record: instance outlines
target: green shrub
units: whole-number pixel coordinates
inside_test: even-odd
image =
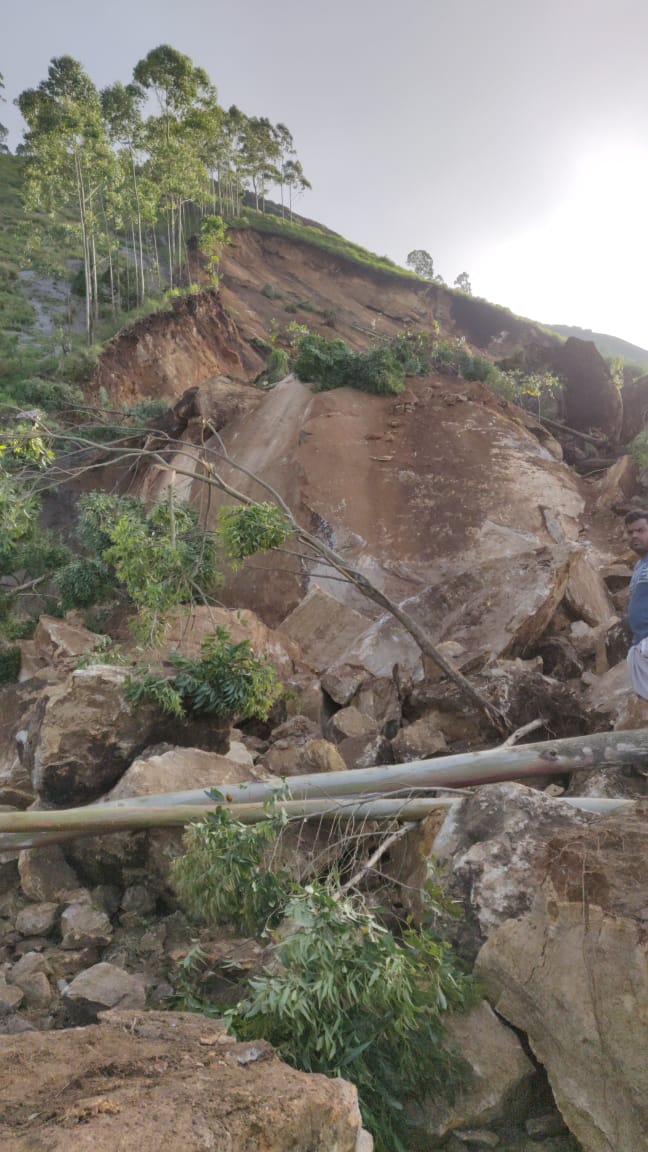
[[[80,388],[74,385],[60,381],[33,378],[21,381],[13,390],[17,403],[26,407],[39,407],[51,412],[74,408],[83,403],[83,394]]]
[[[8,645],[0,643],[0,684],[5,683],[12,683],[17,681],[20,675],[21,657],[21,652],[20,647]]]
[[[642,471],[648,468],[648,428],[644,428],[629,445],[629,450],[630,454],[637,465]]]
[[[200,657],[189,658],[172,651],[168,659],[176,672],[171,678],[149,672],[137,674],[128,678],[125,685],[125,699],[136,705],[146,700],[154,703],[164,711],[178,717],[206,715],[226,720],[239,719],[265,719],[281,691],[274,669],[267,661],[254,654],[247,640],[233,642],[225,628],[219,627],[202,641]]]
[[[271,284],[267,282],[261,290],[261,294],[265,297],[272,300],[284,298],[284,294],[277,289]]]
[[[313,382],[316,392],[341,387],[351,387],[378,395],[398,394],[404,389],[404,370],[396,355],[389,347],[375,348],[363,353],[355,353],[340,339],[329,340],[310,332],[299,339],[294,369],[300,380]]]
[[[289,360],[287,352],[283,348],[274,347],[270,353],[267,364],[268,380],[269,384],[274,384],[285,377],[289,371]]]
[[[251,826],[243,826],[221,807],[204,820],[189,826],[184,839],[186,854],[174,861],[172,868],[173,881],[183,907],[197,920],[213,925],[230,924],[238,931],[252,936],[265,935],[268,928],[276,926],[292,892],[297,889],[286,869],[270,870],[267,857],[276,840],[277,830],[273,820],[266,820]]]
[[[265,502],[257,504],[234,507],[223,507],[219,512],[217,534],[225,549],[228,559],[236,566],[244,559],[258,552],[273,550],[281,546],[292,531],[291,527],[284,514],[277,505]]]
[[[358,1088],[364,1122],[374,1135],[378,1152],[403,1152],[407,1140],[406,1103],[432,1092],[449,1099],[462,1079],[464,1070],[443,1046],[442,1013],[466,1006],[472,994],[471,982],[458,970],[449,946],[424,931],[405,930],[400,938],[384,928],[358,898],[346,898],[331,882],[300,887],[281,865],[280,845],[274,843],[282,825],[277,815],[253,827],[241,825],[223,807],[185,832],[186,854],[173,864],[174,882],[182,905],[195,917],[213,924],[229,923],[238,931],[262,937],[281,920],[281,931],[271,969],[250,980],[248,996],[224,1014],[239,1039],[267,1038],[287,1062],[300,1069],[349,1078]],[[203,1011],[205,1006],[190,998],[191,1005]]]
[[[76,557],[55,573],[55,581],[61,600],[61,604],[64,611],[76,608],[85,608],[104,601],[115,589],[115,583],[105,562],[98,558]]]
[[[443,1047],[442,1012],[464,1006],[468,985],[455,966],[448,946],[421,932],[406,931],[400,939],[380,926],[374,915],[313,885],[286,906],[286,922],[293,927],[279,947],[280,970],[250,980],[250,995],[226,1014],[238,1039],[266,1038],[288,1063],[305,1071],[345,1077],[357,1086],[364,1122],[374,1136],[377,1150],[404,1150],[407,1140],[406,1103],[433,1093],[451,1099],[462,1078],[462,1069]]]

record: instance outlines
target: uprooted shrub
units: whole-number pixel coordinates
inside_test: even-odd
[[[357,1085],[365,1125],[374,1135],[378,1152],[403,1152],[407,1139],[406,1103],[433,1092],[451,1099],[465,1072],[443,1045],[443,1013],[466,1006],[471,994],[470,983],[457,966],[449,945],[425,930],[406,929],[399,935],[385,928],[359,897],[345,895],[333,879],[300,887],[275,855],[278,818],[245,827],[220,808],[186,833],[187,854],[174,862],[174,880],[181,902],[194,917],[213,923],[227,923],[245,932],[273,938],[273,928],[281,922],[271,966],[249,981],[246,997],[224,1013],[238,1039],[266,1038],[289,1064],[300,1069],[348,1078]],[[215,1008],[188,997],[186,1003],[213,1013]]]
[[[294,370],[300,380],[312,383],[317,392],[343,387],[350,387],[379,395],[399,394],[404,388],[404,371],[402,365],[389,347],[380,346],[365,352],[354,352],[340,339],[329,340],[310,332],[299,339]]]

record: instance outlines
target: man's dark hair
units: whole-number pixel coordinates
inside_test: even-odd
[[[624,523],[627,525],[642,519],[648,520],[648,511],[636,509],[627,513],[624,519]]]

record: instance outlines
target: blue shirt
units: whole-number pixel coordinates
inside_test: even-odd
[[[630,596],[628,610],[628,620],[632,633],[633,646],[648,636],[648,555],[639,559],[634,567],[630,584]]]

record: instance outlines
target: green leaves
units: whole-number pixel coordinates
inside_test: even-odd
[[[349,900],[341,900],[331,891],[313,884],[295,895],[286,907],[284,924],[293,927],[278,947],[279,972],[267,973],[250,981],[250,995],[227,1014],[239,1039],[267,1038],[288,1062],[305,1070],[347,1077],[358,1087],[364,1121],[375,1136],[377,1149],[399,1149],[407,1138],[404,1104],[434,1090],[450,1096],[460,1079],[460,1069],[443,1047],[441,1016],[447,1009],[463,1007],[470,987],[456,969],[449,946],[423,933],[409,930],[399,939],[380,925],[373,914]]]
[[[328,340],[311,332],[299,339],[297,357],[294,367],[295,373],[302,380],[314,383],[316,392],[341,387],[350,387],[380,395],[398,395],[404,389],[404,369],[390,347],[378,347],[364,353],[355,353],[340,339]]]
[[[292,530],[291,526],[286,516],[276,504],[263,502],[256,504],[238,507],[223,507],[219,512],[217,535],[224,547],[228,558],[236,566],[245,558],[261,551],[267,551],[280,547]]]
[[[209,715],[225,720],[258,718],[264,720],[282,690],[271,665],[254,655],[247,640],[232,643],[227,629],[220,627],[202,641],[200,658],[189,658],[172,651],[168,660],[176,670],[175,676],[165,677],[149,672],[128,677],[125,688],[126,699],[136,704],[148,699],[166,712],[183,719],[189,715]]]
[[[212,924],[229,923],[237,930],[259,937],[281,923],[271,968],[248,981],[248,996],[224,1014],[239,1039],[267,1038],[289,1064],[304,1070],[349,1078],[358,1088],[365,1125],[373,1132],[378,1152],[397,1152],[407,1145],[406,1103],[433,1091],[451,1097],[462,1078],[462,1068],[443,1046],[442,1013],[466,1006],[472,994],[471,981],[460,973],[449,946],[426,932],[407,929],[399,937],[385,928],[358,898],[343,897],[332,876],[326,884],[314,882],[301,888],[281,865],[280,821],[274,816],[259,825],[243,826],[225,809],[219,808],[205,820],[191,826],[185,834],[186,855],[173,862],[174,882],[182,905],[195,917]]]
[[[262,936],[277,923],[291,894],[297,888],[286,870],[267,868],[266,856],[274,843],[277,830],[272,819],[249,827],[242,825],[220,807],[204,821],[191,825],[185,834],[186,855],[175,860],[172,867],[174,883],[182,904],[195,918],[211,924],[231,923],[237,930],[253,936]]]

